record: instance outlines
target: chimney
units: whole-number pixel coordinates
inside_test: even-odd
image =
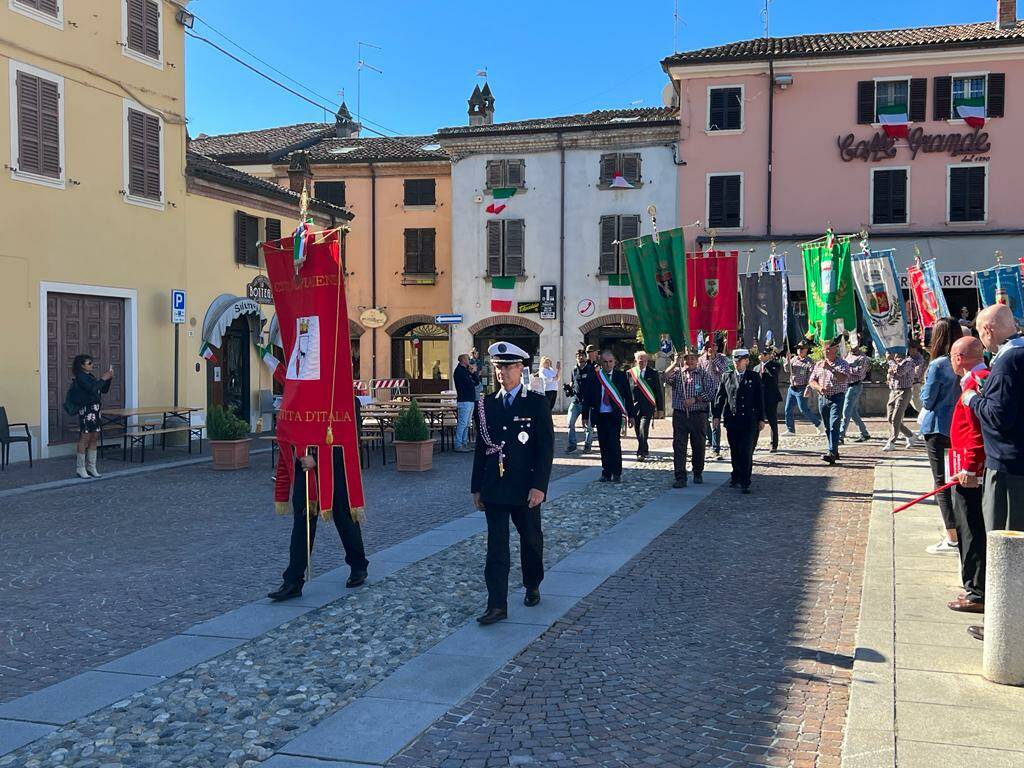
[[[476,85],[468,101],[469,109],[468,108],[469,122],[469,126],[484,125],[483,112],[484,105],[482,95],[478,84]]]
[[[289,189],[300,195],[304,187],[312,197],[313,189],[312,180],[313,176],[310,165],[308,153],[302,151],[298,151],[292,154],[288,170],[289,182]]]
[[[354,121],[350,112],[344,100],[335,116],[335,136],[338,138],[357,138],[359,135],[360,125]]]
[[[1017,22],[1016,0],[997,0],[997,28],[1004,29],[1015,27]]]

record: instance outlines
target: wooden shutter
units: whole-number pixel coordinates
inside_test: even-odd
[[[721,176],[713,176],[709,178],[708,201],[708,225],[711,227],[720,227],[724,226],[724,183],[725,177]]]
[[[725,118],[725,89],[718,88],[714,88],[710,90],[709,101],[708,130],[725,130]]]
[[[258,263],[257,247],[258,233],[258,219],[241,211],[236,211],[235,220],[235,263],[254,265]]]
[[[146,178],[146,154],[144,113],[129,109],[128,117],[128,194],[141,197],[145,196]]]
[[[966,195],[967,221],[983,221],[985,217],[985,185],[987,168],[983,166],[967,168],[967,186]]]
[[[42,142],[40,112],[40,78],[25,73],[19,70],[16,75],[18,146],[17,166],[20,171],[38,174],[42,174]]]
[[[434,274],[436,271],[435,254],[435,248],[436,234],[434,228],[420,229],[420,269],[422,274]]]
[[[525,160],[510,160],[506,161],[507,165],[506,174],[506,184],[510,187],[523,187],[525,183]]]
[[[617,255],[617,273],[625,273],[628,271],[623,252],[623,247],[620,242],[627,240],[639,237],[641,217],[638,215],[623,215],[619,217],[619,233],[618,237],[620,244],[616,247]]]
[[[156,0],[145,0],[143,21],[144,25],[144,41],[143,54],[156,59],[160,59],[160,25],[161,19],[160,6]]]
[[[60,157],[60,131],[59,88],[56,82],[39,78],[41,159],[41,174],[54,178],[59,178],[61,174]]]
[[[737,227],[741,226],[741,177],[737,175],[726,177],[724,192],[725,194],[724,203],[726,222],[725,227]]]
[[[127,48],[140,53],[145,53],[145,44],[146,32],[145,28],[146,8],[146,0],[127,0]]]
[[[503,162],[499,160],[489,160],[486,165],[486,187],[489,189],[497,188],[503,186],[503,177],[502,168]]]
[[[487,222],[487,276],[502,276],[502,226],[503,222],[499,220],[491,220]]]
[[[871,124],[875,122],[875,85],[874,81],[859,81],[857,88],[857,100],[856,107],[858,124]]]
[[[905,170],[875,171],[873,178],[873,224],[901,224],[907,222],[907,174]]]
[[[741,98],[742,90],[738,88],[723,89],[724,97],[724,111],[723,115],[724,125],[723,127],[728,130],[739,130],[742,126],[742,100]]]
[[[420,230],[416,229],[408,229],[404,230],[405,246],[404,272],[407,274],[416,274],[420,272],[419,259],[420,261]]]
[[[280,219],[268,218],[265,221],[265,240],[268,242],[281,239],[281,223]]]
[[[621,155],[621,171],[624,178],[631,183],[635,184],[641,182],[641,157],[640,153],[625,153]]]
[[[599,271],[601,275],[617,274],[617,248],[615,244],[617,237],[617,217],[613,215],[601,216],[599,221],[600,241],[600,250]]]
[[[143,115],[145,158],[145,185],[144,196],[150,199],[157,200],[161,198],[160,172],[161,168],[160,143],[160,122],[158,118],[152,115]]]
[[[39,11],[56,18],[59,12],[58,4],[58,0],[37,0],[37,7]]]
[[[600,161],[600,174],[599,183],[604,184],[610,184],[614,177],[617,166],[617,156],[615,153],[601,154]]]
[[[940,76],[933,79],[933,120],[947,121],[951,118],[952,102],[951,94],[952,86],[952,77],[948,76]]]
[[[986,113],[988,118],[1000,117],[1004,117],[1005,99],[1005,73],[990,73],[988,76],[986,105],[987,109]]]
[[[926,122],[927,78],[914,78],[910,80],[909,91],[908,117],[910,122]]]
[[[505,276],[518,276],[525,274],[524,243],[524,234],[525,224],[523,220],[505,220],[504,244],[505,248],[504,271]]]

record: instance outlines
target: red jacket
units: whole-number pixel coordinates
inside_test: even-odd
[[[949,452],[949,478],[963,470],[978,475],[983,472],[985,464],[985,450],[978,416],[958,398],[953,413],[950,432],[951,448]],[[981,382],[990,375],[988,368],[982,368],[965,375],[962,386],[963,392],[972,391],[981,392]]]

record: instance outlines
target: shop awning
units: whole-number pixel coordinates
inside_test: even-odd
[[[260,304],[250,299],[226,294],[222,294],[212,301],[205,315],[203,325],[203,341],[214,347],[220,347],[226,330],[237,318],[245,316],[249,318],[250,330],[256,338],[261,331],[264,319]]]

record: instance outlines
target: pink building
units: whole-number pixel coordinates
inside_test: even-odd
[[[767,258],[773,241],[779,254],[787,253],[794,290],[803,291],[799,243],[820,236],[829,223],[838,234],[868,230],[872,248],[895,248],[898,268],[912,264],[917,245],[923,258],[936,257],[951,310],[978,305],[971,272],[993,265],[997,249],[1008,263],[1024,254],[1024,152],[1024,23],[1016,19],[1016,0],[997,0],[993,20],[964,25],[757,39],[676,54],[662,61],[679,97],[681,126],[679,222],[699,221],[717,231],[716,248],[741,250],[741,272]],[[906,122],[906,138],[889,138],[882,121]]]

